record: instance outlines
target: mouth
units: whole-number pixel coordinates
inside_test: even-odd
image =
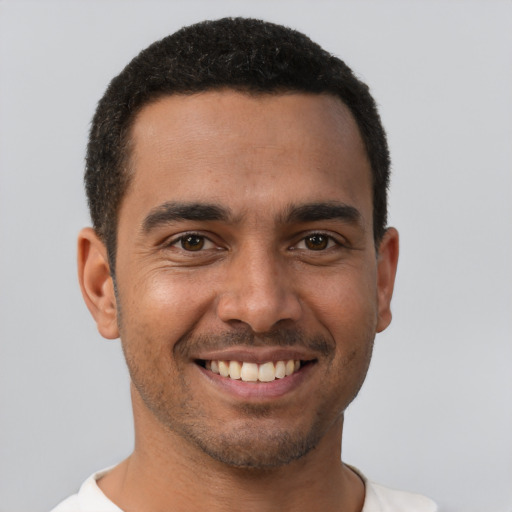
[[[275,361],[269,361],[261,363],[233,360],[207,360],[199,359],[194,362],[207,371],[230,380],[236,380],[246,382],[266,383],[281,379],[285,380],[300,371],[305,367],[313,364],[317,361],[315,360],[286,359]]]

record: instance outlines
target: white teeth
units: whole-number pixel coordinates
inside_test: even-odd
[[[229,367],[227,362],[223,361],[220,361],[218,362],[219,374],[224,377],[228,377],[229,375]]]
[[[241,375],[241,379],[246,382],[250,381],[254,382],[258,380],[258,365],[255,363],[249,363],[245,362],[242,364]]]
[[[284,378],[286,375],[286,365],[284,361],[279,361],[276,363],[275,370],[275,377],[279,379]]]
[[[269,362],[259,365],[258,378],[259,381],[264,382],[269,382],[275,380],[275,368],[273,363],[272,362]]]
[[[241,364],[237,361],[230,361],[229,364],[229,377],[232,379],[237,380],[241,378]]]
[[[282,360],[275,362],[268,362],[260,364],[247,362],[216,360],[205,361],[205,368],[216,374],[236,380],[241,380],[247,382],[270,382],[276,379],[281,379],[291,375],[300,369],[301,364],[299,360]]]

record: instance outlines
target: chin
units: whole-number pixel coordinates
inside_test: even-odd
[[[316,446],[316,442],[309,439],[296,440],[286,433],[281,433],[271,436],[265,435],[263,439],[259,438],[250,440],[245,439],[222,438],[214,445],[202,445],[196,441],[203,452],[219,462],[233,467],[251,469],[271,469],[283,466],[303,457]]]
[[[265,428],[256,421],[251,425],[247,425],[234,428],[227,432],[220,432],[213,428],[207,432],[192,428],[180,434],[203,452],[215,460],[231,467],[259,470],[279,468],[303,457],[316,447],[325,433],[315,424],[307,433],[280,429]]]

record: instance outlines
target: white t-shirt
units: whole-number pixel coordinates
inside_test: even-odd
[[[357,470],[357,469],[353,468],[365,483],[365,500],[362,512],[434,512],[438,510],[437,505],[431,500],[421,495],[392,489],[370,482]],[[82,485],[77,494],[70,496],[50,512],[124,512],[105,496],[97,484],[97,480],[109,471],[110,468],[91,475]]]

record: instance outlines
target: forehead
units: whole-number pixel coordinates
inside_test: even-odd
[[[201,144],[210,137],[221,138],[230,143],[245,143],[254,147],[262,144],[274,146],[288,142],[294,143],[300,138],[311,150],[321,137],[323,145],[339,150],[343,147],[365,151],[356,123],[348,108],[337,97],[327,94],[312,94],[292,92],[280,94],[251,94],[226,89],[187,95],[180,94],[165,96],[143,107],[134,120],[131,136],[137,150],[144,146],[154,146],[161,143],[166,134],[170,135],[165,142],[168,146],[180,145],[185,141],[191,145],[197,143]]]
[[[130,161],[133,176],[126,200],[135,195],[142,210],[170,200],[212,200],[226,202],[234,209],[255,208],[277,204],[280,200],[294,203],[333,200],[360,201],[362,195],[371,208],[371,174],[366,152],[356,124],[349,110],[339,99],[327,94],[304,94],[300,93],[251,95],[230,90],[222,90],[190,95],[166,96],[146,106],[139,112],[132,129],[132,152]]]

